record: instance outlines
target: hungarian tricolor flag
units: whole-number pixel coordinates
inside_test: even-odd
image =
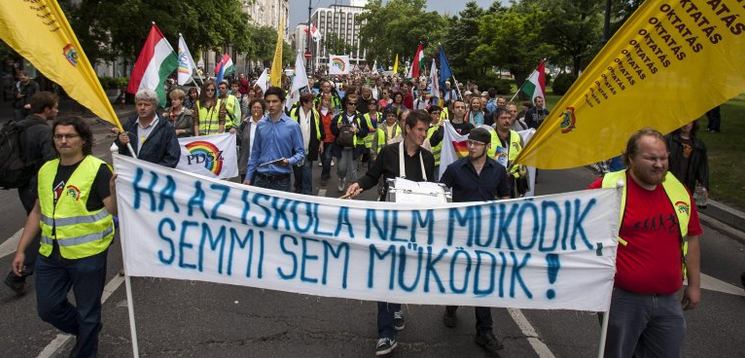
[[[531,74],[522,85],[521,90],[522,92],[531,97],[531,101],[534,101],[535,98],[539,96],[545,98],[545,70],[544,61],[541,61],[538,66]]]
[[[424,64],[423,43],[419,43],[419,44],[415,53],[411,67],[409,69],[409,73],[407,74],[407,78],[418,78],[420,75],[420,67]]]
[[[235,68],[232,59],[228,54],[224,54],[221,59],[216,66],[214,71],[216,75],[216,82],[219,84],[223,79],[227,75],[234,73]]]
[[[153,23],[145,43],[133,68],[126,92],[134,94],[141,89],[150,89],[155,91],[158,95],[160,105],[166,105],[165,80],[178,68],[178,58],[176,53],[161,32],[157,26]]]

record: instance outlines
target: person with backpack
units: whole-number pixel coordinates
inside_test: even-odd
[[[0,185],[6,189],[17,188],[20,200],[28,216],[33,208],[38,195],[36,175],[43,164],[56,156],[52,139],[52,132],[48,123],[57,117],[59,100],[57,95],[51,92],[43,91],[33,95],[29,102],[31,106],[31,114],[19,122],[12,122],[4,128],[0,134],[0,159]],[[25,293],[26,277],[32,274],[39,247],[39,236],[37,235],[26,249],[23,274],[19,277],[10,271],[3,282],[19,295]],[[13,165],[14,162],[22,165]]]
[[[334,119],[331,129],[336,138],[336,145],[334,148],[334,155],[337,159],[337,174],[339,182],[337,186],[338,192],[343,192],[347,182],[356,181],[357,177],[356,169],[358,165],[357,160],[365,149],[364,147],[358,147],[358,142],[361,143],[367,134],[367,126],[363,125],[363,119],[361,114],[357,111],[358,97],[355,93],[345,96],[343,102],[345,107],[345,111],[337,115]]]

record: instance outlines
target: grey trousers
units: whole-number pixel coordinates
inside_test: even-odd
[[[605,349],[605,357],[623,358],[636,357],[681,357],[686,325],[680,300],[677,294],[667,295],[642,295],[623,290],[619,288],[614,288],[611,303],[607,339]]]

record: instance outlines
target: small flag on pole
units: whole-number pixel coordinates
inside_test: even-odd
[[[522,92],[531,97],[531,103],[538,96],[545,98],[545,67],[544,62],[546,61],[541,61],[538,66],[531,74],[528,78],[523,84],[521,88]]]
[[[220,61],[216,66],[215,71],[216,77],[216,81],[218,84],[223,80],[225,76],[229,75],[235,72],[234,65],[232,59],[228,54],[224,54]]]
[[[283,16],[280,20],[280,25],[277,30],[277,38],[276,40],[274,56],[271,68],[271,72],[270,77],[271,85],[275,87],[281,87],[282,75],[282,56],[284,41],[284,19]]]
[[[187,46],[184,38],[182,34],[179,34],[178,53],[178,79],[177,81],[178,85],[184,85],[189,82],[192,78],[194,72],[197,68],[196,64]]]

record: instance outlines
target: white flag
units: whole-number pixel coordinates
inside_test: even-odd
[[[351,69],[350,59],[348,55],[329,55],[328,74],[330,75],[334,75],[349,74]]]
[[[260,76],[257,80],[255,84],[255,85],[259,86],[262,90],[262,92],[266,92],[267,88],[268,76],[268,70],[269,69],[265,68]]]
[[[196,64],[187,46],[184,38],[182,34],[179,34],[178,53],[178,80],[177,78],[178,85],[184,85],[189,82],[192,78],[193,71],[197,69]]]
[[[229,133],[215,135],[194,137],[178,138],[181,149],[181,156],[178,164],[176,168],[189,172],[215,178],[232,178],[238,176],[238,172],[236,142],[236,136]]]
[[[302,88],[309,87],[309,84],[305,69],[304,57],[302,52],[298,52],[297,55],[294,69],[295,73],[292,84],[290,92],[290,96],[287,100],[285,105],[287,109],[291,109],[292,105],[299,101],[300,96],[300,92]]]
[[[430,73],[431,87],[431,94],[439,99],[441,96],[439,88],[439,80],[437,72],[436,63],[433,57]]]

